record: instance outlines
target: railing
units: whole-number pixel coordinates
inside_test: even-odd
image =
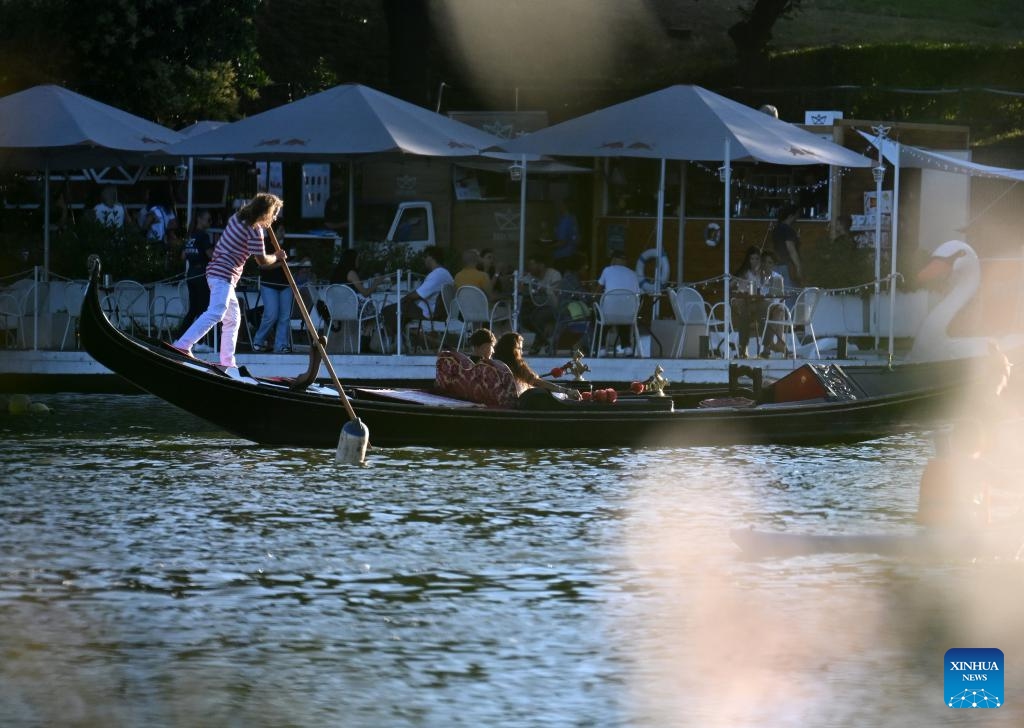
[[[0,348],[28,350],[56,350],[77,348],[77,318],[81,302],[74,294],[74,287],[85,283],[52,275],[45,281],[39,266],[0,280]],[[104,308],[113,323],[130,333],[142,333],[170,341],[177,334],[188,308],[187,289],[181,276],[139,285],[134,300],[113,295],[123,281],[107,280],[103,286]],[[1019,332],[1024,328],[1024,264],[1018,259],[987,261],[979,296],[962,312],[960,328],[982,335]],[[825,290],[812,320],[819,339],[826,337],[889,337],[890,302],[887,290],[875,297],[873,280],[851,288]],[[642,336],[654,339],[648,354],[664,359],[674,355],[683,324],[675,320],[667,303],[655,307],[662,295],[640,293],[648,311]],[[911,339],[940,294],[920,290],[911,292],[898,292],[893,320],[893,336]],[[422,280],[407,270],[390,274],[390,280],[371,295],[378,315],[387,305],[400,303],[402,297]],[[705,293],[709,303],[720,299],[726,277],[720,276],[687,284]],[[258,306],[259,280],[244,278],[238,290],[252,309]],[[395,340],[383,340],[373,353],[410,354],[408,343],[400,336]],[[522,300],[517,279],[512,300],[515,329],[520,329],[519,318]],[[573,294],[593,304],[597,299],[597,294],[579,291]],[[700,357],[703,350],[692,351],[689,344],[679,358]],[[316,301],[325,284],[313,284],[311,300]],[[404,331],[399,305],[397,331]],[[997,322],[989,314],[994,310],[1002,314]],[[986,283],[994,270],[1000,274]]]

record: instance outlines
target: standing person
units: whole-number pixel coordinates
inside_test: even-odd
[[[539,388],[577,400],[582,399],[579,391],[573,388],[563,387],[553,382],[543,379],[533,371],[523,358],[522,353],[523,338],[518,332],[507,332],[500,337],[494,349],[494,359],[505,363],[511,371],[515,380],[517,395],[521,395],[531,388]]]
[[[424,263],[428,273],[421,285],[404,296],[400,302],[403,321],[424,320],[436,319],[443,306],[438,306],[441,290],[447,284],[452,284],[454,280],[451,274],[443,265],[443,250],[438,246],[430,246],[425,250]],[[389,304],[382,310],[381,315],[385,328],[393,340],[397,334],[397,318],[398,304]]]
[[[281,354],[292,353],[289,343],[290,321],[294,296],[285,274],[284,267],[286,263],[282,260],[276,260],[269,264],[260,263],[260,286],[263,311],[260,325],[253,337],[252,348],[255,353],[264,352],[268,347],[267,342],[271,329],[275,329],[273,352]],[[283,229],[278,229],[276,233],[279,240],[284,238]]]
[[[579,227],[577,219],[572,213],[566,200],[562,199],[558,205],[559,215],[555,228],[555,240],[552,255],[553,265],[561,271],[566,261],[577,252],[579,240]]]
[[[211,222],[211,214],[209,210],[200,210],[194,218],[192,228],[183,248],[181,257],[186,266],[185,277],[188,293],[189,307],[181,329],[186,330],[209,306],[210,290],[206,280],[206,270],[214,249],[208,230]]]
[[[347,208],[348,201],[345,189],[345,182],[340,178],[331,176],[330,193],[325,203],[324,210],[324,227],[339,236],[344,241],[348,231]],[[350,248],[353,241],[348,241]]]
[[[96,220],[101,224],[115,232],[123,235],[127,216],[125,206],[118,201],[116,188],[110,185],[105,185],[101,191],[101,201],[94,206],[93,213]]]
[[[207,267],[206,277],[210,292],[210,305],[172,346],[188,356],[192,356],[192,346],[218,323],[224,322],[220,346],[220,366],[227,368],[236,367],[235,350],[241,315],[235,292],[235,287],[250,256],[254,256],[259,264],[266,265],[288,258],[284,251],[268,255],[264,251],[264,230],[272,225],[284,202],[273,194],[259,193],[230,218]]]
[[[793,226],[797,218],[798,210],[794,205],[789,204],[782,207],[778,215],[778,220],[772,232],[773,245],[776,261],[776,269],[782,276],[787,290],[800,286],[803,280],[803,274],[799,234]]]
[[[142,225],[144,231],[148,241],[154,248],[160,250],[163,254],[166,267],[178,243],[175,233],[177,223],[169,193],[158,193],[155,197],[154,202],[148,206]]]

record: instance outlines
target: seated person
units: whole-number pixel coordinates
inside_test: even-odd
[[[428,273],[421,285],[404,296],[400,303],[403,322],[419,320],[441,319],[447,312],[443,311],[444,306],[439,304],[441,290],[446,284],[453,283],[453,277],[443,265],[443,250],[438,246],[431,246],[425,250],[424,263]],[[381,319],[389,336],[393,341],[397,333],[398,304],[389,304],[381,310]]]
[[[552,352],[558,351],[564,332],[571,331],[579,337],[573,346],[577,346],[581,340],[590,340],[588,335],[593,318],[592,304],[593,300],[590,283],[585,283],[589,275],[589,264],[582,254],[577,253],[566,261],[566,268],[558,288],[558,305],[556,319],[551,339]]]
[[[602,293],[612,290],[627,290],[637,294],[640,294],[639,281],[634,270],[626,266],[626,256],[624,251],[614,250],[610,255],[609,264],[602,271],[598,280],[598,292]],[[632,353],[632,330],[630,326],[622,326],[618,325],[614,327],[617,339],[623,348],[623,353]]]
[[[369,297],[377,288],[379,282],[375,277],[367,282],[362,281],[359,274],[359,251],[350,247],[344,251],[339,262],[333,270],[330,280],[330,284],[341,284],[350,287],[363,297]]]
[[[480,268],[480,256],[477,250],[471,248],[462,252],[463,268],[456,273],[454,280],[456,289],[465,286],[474,286],[484,291],[490,301],[493,297],[493,288],[491,280],[487,273]]]
[[[562,276],[558,270],[548,266],[546,258],[542,253],[534,252],[527,258],[527,271],[522,280],[523,295],[520,318],[525,329],[536,334],[530,354],[538,354],[547,344],[555,324],[558,298],[558,289]]]
[[[568,388],[543,379],[532,370],[522,357],[522,350],[523,338],[518,332],[506,332],[499,340],[494,351],[495,360],[502,362],[508,366],[514,378],[517,394],[521,396],[525,392],[532,388],[539,388],[555,394],[564,396],[570,399],[578,400],[582,398],[578,390],[574,388]]]
[[[437,392],[448,396],[493,407],[516,407],[518,396],[513,376],[508,367],[501,362],[486,358],[475,363],[458,351],[444,350],[438,354],[434,387]]]
[[[469,358],[475,363],[484,360],[489,360],[493,358],[495,347],[497,340],[493,332],[487,328],[480,328],[473,332],[469,338],[469,343],[472,349],[472,353]]]
[[[764,308],[763,303],[753,298],[753,294],[757,293],[761,275],[761,250],[756,246],[751,246],[746,253],[744,261],[734,274],[731,283],[733,294],[730,301],[734,328],[739,334],[739,358],[746,358],[749,339],[759,335],[760,320],[759,315]]]
[[[785,304],[782,299],[785,295],[785,285],[783,276],[774,269],[775,261],[774,253],[767,249],[762,252],[761,261],[759,293],[768,299],[760,303],[757,313],[758,320],[764,321],[770,314],[780,319],[784,314]],[[766,330],[761,345],[761,358],[769,358],[772,351],[785,354],[787,350],[783,327],[779,325],[771,325]]]

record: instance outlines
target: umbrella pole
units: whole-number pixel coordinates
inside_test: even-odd
[[[311,342],[316,346],[350,420],[343,426],[340,436],[336,459],[353,463],[363,462],[368,441],[368,431],[358,418],[339,380],[325,349],[323,339],[317,335],[308,311],[302,299],[300,291],[286,262],[281,266],[293,294],[299,311],[310,335]],[[268,227],[267,232],[275,253],[281,254],[282,250],[273,229]]]
[[[354,185],[355,181],[354,164],[354,159],[350,159],[348,166],[348,215],[349,219],[348,230],[348,241],[343,241],[343,246],[349,248],[355,248],[355,225],[356,221],[355,200]]]
[[[684,236],[686,217],[685,209],[686,185],[686,180],[687,160],[680,160],[680,185],[678,219],[677,246],[677,285],[682,287],[684,280]]]
[[[891,252],[889,289],[890,297],[890,313],[888,346],[890,362],[894,355],[894,325],[896,298],[896,284],[898,237],[898,224],[900,177],[900,145],[897,141],[895,157],[893,162],[894,170],[893,203],[890,226]]]
[[[525,251],[526,245],[525,241],[526,221],[527,179],[527,167],[526,156],[525,153],[522,157],[522,175],[520,181],[520,216],[518,262],[518,273],[517,284],[514,288],[513,304],[514,312],[513,325],[517,331],[519,327],[519,289],[518,282],[523,279],[525,264]]]
[[[652,319],[657,316],[662,284],[660,266],[664,245],[663,235],[664,219],[665,180],[666,172],[666,158],[661,158],[660,163],[659,187],[657,200],[656,245],[655,274],[654,279],[655,283],[654,300]]]
[[[43,239],[43,281],[49,281],[50,257],[50,182],[49,164],[48,160],[44,166],[44,199],[43,230],[44,234]]]
[[[187,190],[186,213],[186,220],[185,231],[186,239],[191,228],[191,224],[193,216],[193,186],[194,158],[189,156],[188,161],[188,175]]]
[[[725,338],[724,342],[725,360],[731,361],[731,304],[730,300],[731,280],[730,272],[731,246],[731,201],[730,197],[731,189],[731,174],[730,141],[727,137],[724,146],[724,203],[725,207],[724,216],[724,316],[723,329]]]

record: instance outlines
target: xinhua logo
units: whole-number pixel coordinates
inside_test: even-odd
[[[946,705],[951,708],[1000,708],[1004,703],[1004,657],[1001,650],[993,648],[951,648],[944,655],[944,695]]]

